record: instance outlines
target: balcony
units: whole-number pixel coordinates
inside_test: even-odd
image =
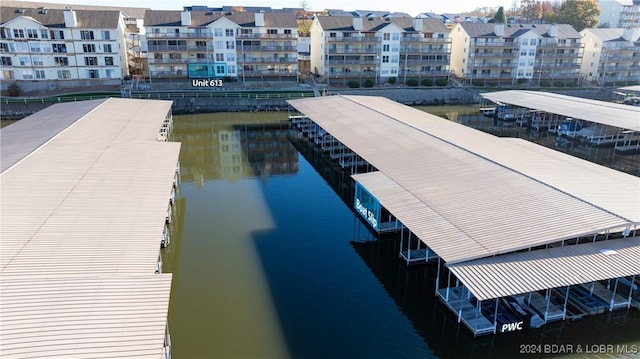
[[[293,52],[297,52],[297,48],[294,46],[260,46],[260,50],[263,51],[280,51]]]
[[[149,58],[149,60],[148,60],[150,64],[177,64],[175,63],[185,64],[192,61],[186,58],[176,59],[163,59]],[[207,62],[212,62],[210,61],[204,61]]]
[[[241,58],[237,60],[237,63],[242,64],[258,63],[281,64],[292,64],[297,63],[297,58]]]
[[[208,51],[212,51],[214,50],[213,47],[201,46],[189,46],[187,47],[189,51],[204,51],[204,52]]]
[[[410,36],[405,36],[400,38],[401,44],[408,43],[439,43],[448,44],[452,42],[452,38],[425,38],[424,36],[420,35],[408,35]]]

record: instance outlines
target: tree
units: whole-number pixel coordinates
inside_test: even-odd
[[[502,23],[502,24],[506,23],[506,19],[507,21],[504,11],[504,9],[501,5],[497,11],[495,17],[494,15],[494,19],[495,23]]]
[[[586,28],[594,28],[598,23],[598,17],[601,12],[596,0],[566,0],[560,7],[556,15],[551,18],[554,22],[572,25],[578,32]]]
[[[521,0],[521,16],[526,19],[526,21],[530,22],[535,21],[542,19],[543,13],[543,8],[541,3],[537,1],[533,0]]]
[[[556,11],[556,7],[552,2],[548,1],[544,1],[541,5],[542,5],[542,15],[541,19],[543,20],[547,20],[555,15]]]

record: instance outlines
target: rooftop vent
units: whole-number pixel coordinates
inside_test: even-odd
[[[618,254],[618,252],[614,250],[610,249],[601,249],[600,252],[601,253],[607,256],[614,255]]]
[[[23,9],[17,9],[16,8],[15,13],[23,13],[26,11]]]

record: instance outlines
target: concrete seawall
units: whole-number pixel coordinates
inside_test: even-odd
[[[431,88],[384,88],[331,90],[329,94],[380,96],[408,105],[463,105],[479,103],[481,90],[461,87],[443,88],[433,87]],[[286,98],[275,99],[226,97],[178,97],[180,98],[169,98],[174,101],[173,110],[174,114],[224,112],[263,111],[286,110],[288,106]],[[2,104],[1,119],[20,119],[48,107],[51,103],[37,103],[16,103]],[[591,99],[607,101],[613,100],[614,96],[612,89],[574,89],[553,92],[573,96]],[[155,98],[151,92],[151,98]]]

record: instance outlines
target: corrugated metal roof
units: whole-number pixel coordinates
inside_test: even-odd
[[[53,105],[42,115],[37,114],[16,124],[1,130],[4,139],[10,137],[9,157],[19,162],[0,173],[0,283],[2,294],[0,322],[1,357],[162,357],[171,277],[155,274],[180,147],[180,143],[158,142],[157,136],[171,108],[171,101],[116,99],[102,101]],[[33,129],[34,139],[30,139],[29,129]],[[69,112],[72,119],[63,120]]]
[[[640,185],[640,179],[636,177],[538,145],[521,139],[501,138],[463,126],[439,117],[427,114],[422,111],[390,101],[381,102],[374,97],[362,97],[357,100],[375,111],[382,112],[400,121],[472,152],[555,188],[634,222],[640,222]]]
[[[479,300],[483,300],[547,289],[639,274],[640,270],[640,237],[605,241],[510,254],[449,265],[451,271]],[[604,254],[605,250],[612,250],[616,253]]]
[[[105,100],[92,100],[80,102],[60,104],[56,106],[50,106],[7,127],[0,129],[0,173],[4,171],[32,152],[65,129]],[[63,112],[66,116],[59,116]]]
[[[475,153],[467,147],[472,143],[492,148],[485,155],[501,152],[509,153],[509,144],[497,138],[382,98],[359,96],[331,96],[327,97],[289,101],[295,108],[309,117],[382,172],[389,180],[384,179],[380,174],[365,174],[357,180],[372,179],[364,186],[378,197],[376,183],[390,193],[386,198],[392,201],[405,191],[411,195],[402,197],[408,204],[398,203],[394,214],[414,232],[429,231],[422,228],[435,218],[437,223],[433,232],[444,231],[443,236],[433,239],[442,243],[424,241],[449,263],[464,261],[557,241],[624,225],[629,221],[560,191],[543,182],[526,176],[491,158]],[[615,183],[609,183],[611,192],[626,191]],[[440,245],[444,248],[454,245],[458,247],[450,252],[436,249]],[[633,202],[634,198],[627,198],[625,202]],[[423,203],[416,203],[411,196]],[[408,226],[413,221],[416,227]],[[409,221],[411,216],[419,216]]]
[[[164,338],[172,274],[150,275],[119,277],[95,277],[43,279],[20,278],[2,279],[0,286],[2,301],[0,308],[1,347],[0,353],[3,358],[50,358],[54,357],[67,358],[163,358]]]
[[[485,93],[479,94],[484,98],[496,102],[534,109],[565,116],[629,130],[640,131],[640,108],[633,106],[593,100],[545,92],[513,90],[503,91]]]

